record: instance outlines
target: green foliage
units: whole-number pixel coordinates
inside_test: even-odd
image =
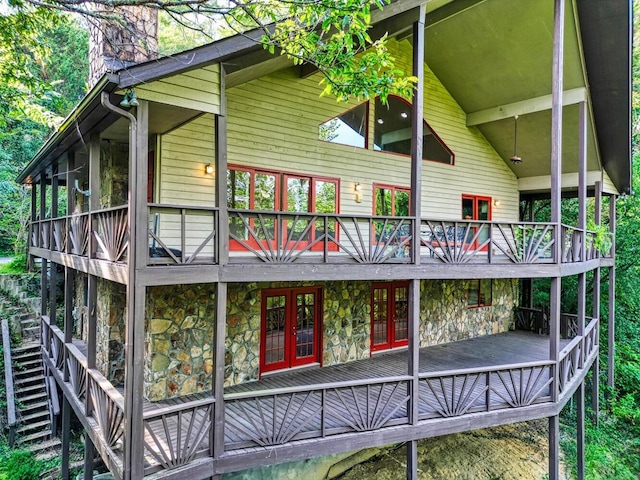
[[[40,461],[36,459],[34,454],[26,450],[19,449],[13,450],[3,445],[0,449],[0,480],[33,480],[39,478],[41,473],[49,470],[59,462],[59,458],[49,461]]]
[[[15,257],[8,263],[0,265],[0,274],[17,274],[26,273],[27,269],[27,261],[26,254],[22,254]]]

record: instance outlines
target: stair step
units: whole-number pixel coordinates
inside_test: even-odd
[[[27,403],[45,398],[46,400],[47,396],[47,392],[41,392],[36,394],[35,394],[24,397],[23,397],[19,399],[20,403]]]
[[[27,377],[29,378],[15,379],[14,381],[14,385],[17,389],[19,386],[28,384],[36,382],[43,382],[45,377],[42,375],[36,375],[38,376]]]
[[[26,369],[31,368],[35,366],[37,367],[41,366],[42,362],[42,358],[36,358],[29,360],[17,361],[15,362],[18,369],[22,369],[22,368]]]
[[[18,409],[21,413],[35,410],[39,408],[46,408],[48,412],[48,402],[46,401],[41,401],[43,402],[38,402],[26,405],[25,404],[21,405]]]
[[[46,408],[42,410],[32,414],[21,416],[20,420],[22,423],[29,422],[37,418],[39,418],[50,415],[49,414],[49,412]]]
[[[50,421],[49,419],[37,422],[31,422],[20,427],[16,430],[18,433],[22,433],[43,428],[44,427],[48,427],[50,430]]]
[[[15,354],[20,354],[29,351],[37,350],[38,351],[40,350],[40,346],[39,343],[31,342],[29,344],[23,345],[19,347],[13,348],[12,349],[12,356],[15,352]]]
[[[15,393],[16,397],[28,394],[30,392],[34,392],[39,390],[43,390],[45,389],[45,385],[41,383],[37,383],[39,384],[30,385],[19,388],[16,389]]]
[[[40,328],[39,326],[34,326],[30,327],[26,327],[22,329],[24,333],[25,332],[39,332]]]
[[[36,367],[38,368],[33,368],[25,370],[18,370],[14,371],[14,377],[21,377],[30,376],[34,374],[43,372],[43,368],[41,367]]]
[[[24,436],[18,437],[17,443],[20,444],[28,443],[34,441],[47,437],[51,436],[51,430],[45,430],[43,431]]]
[[[19,362],[25,360],[33,359],[37,358],[41,358],[41,354],[40,350],[36,351],[26,353],[22,353],[18,355],[14,355],[12,351],[12,360]]]
[[[36,443],[31,445],[26,449],[35,453],[50,449],[54,449],[60,446],[62,441],[57,437],[53,437],[52,439],[42,442]],[[55,454],[59,453],[53,450]]]

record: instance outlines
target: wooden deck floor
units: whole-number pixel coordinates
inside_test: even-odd
[[[309,368],[269,375],[260,380],[225,388],[225,449],[239,450],[357,431],[363,431],[408,423],[409,382],[400,378],[407,375],[407,349],[375,355],[371,358],[334,366]],[[487,403],[505,409],[504,399],[510,397],[511,383],[520,384],[519,389],[514,385],[511,397],[531,383],[529,396],[536,394],[538,399],[549,397],[548,370],[517,370],[505,379],[495,370],[500,366],[548,361],[549,355],[549,337],[524,332],[509,332],[420,349],[419,355],[420,373],[426,375],[462,369],[492,370],[486,373],[421,380],[419,387],[420,397],[419,414],[421,419],[457,416],[469,412],[487,410]],[[148,454],[152,444],[157,454],[171,450],[167,445],[193,444],[200,433],[202,424],[209,429],[212,404],[208,404],[183,412],[181,417],[166,417],[166,423],[156,420],[145,433]],[[168,401],[153,403],[145,401],[144,412],[181,404],[184,399],[173,399]],[[208,452],[210,435],[206,434],[198,440],[197,451],[204,455]],[[148,465],[158,464],[157,457],[147,456]],[[520,393],[514,403],[529,401]],[[393,377],[397,379],[379,383],[376,379]],[[341,382],[346,386],[337,389],[331,386]],[[283,393],[282,389],[293,389],[294,393]],[[494,394],[492,400],[487,393],[490,389]],[[561,348],[569,341],[563,340]]]

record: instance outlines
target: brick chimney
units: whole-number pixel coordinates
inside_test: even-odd
[[[89,63],[90,67],[89,81],[90,87],[94,86],[104,73],[118,70],[134,64],[157,58],[157,44],[158,10],[139,6],[127,6],[99,12],[104,16],[113,17],[108,19],[90,19]]]

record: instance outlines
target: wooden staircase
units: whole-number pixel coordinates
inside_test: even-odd
[[[11,348],[11,359],[17,422],[15,446],[21,448],[25,448],[33,452],[40,458],[48,458],[58,455],[60,440],[54,435],[53,410],[48,388],[55,388],[50,386],[48,378],[45,374],[41,353],[40,340],[40,321],[27,312],[25,307],[13,304],[5,298],[0,297],[0,316],[11,319],[14,326],[19,324],[22,335],[21,345]]]

